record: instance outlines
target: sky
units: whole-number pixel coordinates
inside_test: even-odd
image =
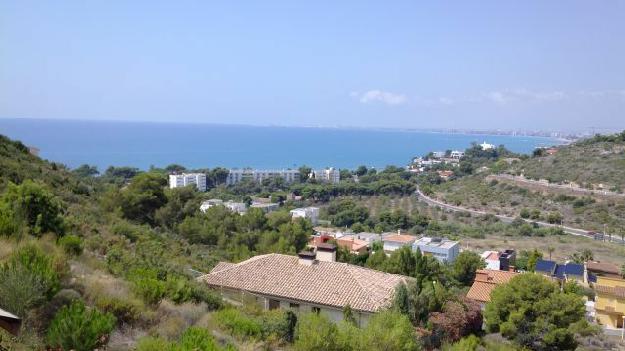
[[[267,125],[439,128],[579,130],[625,128],[625,1],[322,1],[123,1],[22,1],[0,1],[0,118],[22,118],[192,122]]]

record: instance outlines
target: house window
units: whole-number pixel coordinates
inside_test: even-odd
[[[290,309],[297,311],[299,311],[299,304],[294,303],[290,303],[289,306]]]
[[[269,299],[268,304],[269,311],[270,310],[274,310],[279,308],[280,306],[280,302],[277,300]]]
[[[315,313],[319,314],[321,310],[319,307],[312,307],[312,309],[311,309],[313,313]]]

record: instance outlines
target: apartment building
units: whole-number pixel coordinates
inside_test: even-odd
[[[312,170],[311,178],[313,178],[320,182],[335,184],[338,184],[340,181],[340,171],[331,167],[326,169],[316,170]]]
[[[299,181],[300,177],[300,174],[298,170],[292,170],[288,169],[284,170],[266,170],[244,169],[230,169],[226,181],[226,185],[233,185],[246,180],[257,182],[259,183],[267,179],[271,179],[282,178],[287,183],[291,183]]]
[[[184,187],[190,185],[194,185],[198,191],[203,192],[207,191],[207,179],[205,174],[201,173],[183,173],[181,174],[173,174],[169,175],[169,186],[171,189],[175,188]]]

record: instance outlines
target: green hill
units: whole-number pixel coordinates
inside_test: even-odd
[[[625,132],[611,136],[598,136],[569,145],[557,147],[553,150],[536,152],[532,157],[513,160],[496,159],[484,169],[468,176],[462,177],[432,186],[431,190],[434,196],[449,203],[499,214],[524,217],[539,220],[555,222],[563,224],[588,230],[601,231],[607,228],[608,232],[619,236],[625,233],[625,197],[620,194],[625,187]],[[607,195],[603,191],[610,191]]]

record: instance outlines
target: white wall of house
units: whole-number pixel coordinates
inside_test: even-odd
[[[219,288],[215,288],[227,302],[238,304],[246,303],[257,303],[262,307],[268,311],[272,305],[284,310],[289,309],[297,313],[311,313],[315,312],[322,313],[334,322],[339,322],[343,320],[343,315],[342,308],[333,308],[328,306],[320,305],[277,297],[266,296],[259,294],[254,294],[238,290]],[[354,316],[359,326],[366,326],[373,313],[358,311],[353,311]]]

